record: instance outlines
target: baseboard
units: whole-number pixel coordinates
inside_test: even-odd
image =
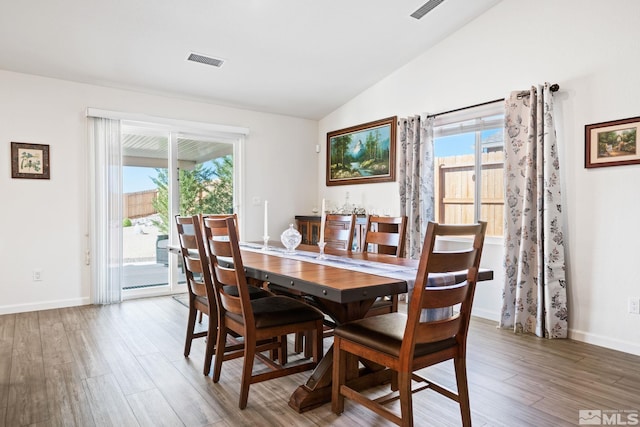
[[[83,297],[81,298],[76,298],[64,300],[43,301],[34,303],[24,304],[6,305],[0,306],[0,315],[35,311],[52,309],[70,307],[85,305],[90,304],[90,297]]]
[[[640,344],[595,334],[569,328],[568,338],[573,340],[603,347],[622,352],[640,356]],[[500,318],[500,313],[488,310],[480,309],[474,307],[472,311],[472,316],[494,321],[499,322]]]
[[[494,321],[499,322],[500,318],[500,313],[498,312],[493,311],[474,307],[472,310],[472,316],[481,318]]]
[[[607,348],[623,352],[640,356],[640,344],[608,337],[573,329],[570,328],[568,334],[569,338],[574,340]]]

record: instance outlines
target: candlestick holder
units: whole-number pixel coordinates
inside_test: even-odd
[[[324,260],[322,259],[327,259],[327,257],[324,252],[325,246],[326,246],[326,242],[318,242],[319,252],[319,256],[318,254],[317,259]]]
[[[263,251],[267,251],[268,249],[268,243],[270,236],[266,235],[264,236],[263,237],[263,245],[262,249]]]

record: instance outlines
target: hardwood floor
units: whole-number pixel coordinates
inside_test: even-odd
[[[328,404],[300,415],[287,406],[289,395],[307,378],[308,372],[251,386],[247,410],[238,410],[240,359],[224,362],[220,383],[215,384],[201,373],[204,350],[203,340],[194,341],[190,358],[183,357],[187,309],[170,296],[129,301],[113,306],[86,306],[0,316],[0,426],[221,426],[386,426],[391,424],[347,400],[344,414],[336,417]],[[496,329],[495,323],[473,318],[469,339],[468,368],[473,422],[475,426],[578,426],[579,410],[640,410],[640,357],[568,340],[543,340]],[[455,403],[429,390],[414,395],[415,425],[420,426],[460,426],[459,410]],[[428,376],[454,388],[451,364],[445,364],[422,371]],[[382,386],[371,393],[383,392]]]

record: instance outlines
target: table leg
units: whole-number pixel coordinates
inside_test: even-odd
[[[331,345],[305,384],[298,387],[291,397],[288,405],[300,413],[322,405],[331,401],[331,386],[333,359],[333,345]],[[358,359],[347,360],[347,384],[356,390],[360,390],[390,381],[390,372],[376,368],[375,364],[367,363],[365,369],[358,370]],[[351,320],[362,318],[372,304],[374,300],[357,302],[346,304],[338,304],[318,299],[318,305],[338,322],[338,324]]]

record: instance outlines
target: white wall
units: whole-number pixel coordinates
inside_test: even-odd
[[[85,191],[86,173],[86,123],[85,112],[87,107],[249,128],[250,133],[245,142],[245,168],[247,175],[243,205],[244,239],[261,240],[263,205],[254,206],[251,202],[253,197],[270,200],[270,232],[276,239],[298,213],[310,211],[317,203],[317,155],[315,149],[317,130],[316,121],[229,108],[212,105],[8,72],[0,71],[0,140],[4,146],[0,151],[0,222],[3,226],[0,235],[0,314],[89,303],[89,270],[84,263],[87,199]],[[51,163],[51,180],[11,179],[10,141],[50,145]],[[33,269],[42,269],[42,282],[31,281]]]
[[[607,2],[576,0],[540,0],[533,2],[518,0],[504,0],[488,12],[320,121],[318,138],[324,150],[326,132],[393,115],[404,116],[425,112],[434,113],[503,97],[513,90],[527,89],[532,85],[547,81],[560,84],[562,90],[554,96],[557,116],[557,129],[564,182],[565,239],[567,250],[570,336],[576,339],[640,355],[640,316],[627,313],[627,298],[640,296],[640,280],[637,276],[640,205],[640,166],[613,167],[588,170],[584,168],[584,126],[591,123],[640,116],[640,57],[638,53],[640,3],[636,0],[615,0]],[[324,187],[326,152],[322,151],[319,161],[320,178],[319,189],[321,197],[341,201],[348,190],[352,201],[365,201],[365,207],[380,209],[391,205],[393,215],[399,211],[398,183]],[[488,241],[482,264],[494,268],[500,277],[492,283],[482,283],[478,289],[475,314],[497,319],[500,305],[502,246]]]

